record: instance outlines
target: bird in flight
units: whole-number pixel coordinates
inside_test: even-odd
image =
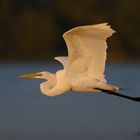
[[[106,23],[101,23],[101,24],[82,26],[76,27],[68,31],[63,34],[63,37],[66,43],[68,51],[68,56],[63,56],[55,57],[54,59],[58,60],[62,64],[64,68],[62,70],[58,70],[55,74],[46,71],[30,74],[21,75],[20,78],[36,78],[43,79],[46,81],[40,84],[40,89],[43,94],[49,96],[54,96],[62,94],[71,90],[79,92],[103,92],[108,94],[117,96],[140,102],[140,97],[131,97],[115,92],[122,89],[120,87],[108,84],[105,78],[105,73],[104,75],[106,57],[107,41],[106,43],[107,38],[111,36],[115,31]]]

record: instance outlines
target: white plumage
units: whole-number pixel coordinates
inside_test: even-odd
[[[67,64],[68,57],[66,56],[57,56],[59,57],[55,57],[54,59],[60,62],[63,66],[65,69],[66,62]]]
[[[101,91],[106,93],[111,94],[133,100],[138,101],[140,101],[139,97],[135,98],[120,94],[115,92],[115,91],[120,89],[119,87],[107,84],[104,73],[105,67],[107,43],[106,42],[107,38],[111,36],[115,31],[106,23],[101,24],[84,26],[80,26],[72,29],[64,33],[63,36],[67,46],[68,50],[68,56],[63,56],[55,57],[55,59],[61,62],[65,69],[57,71],[56,74],[55,74],[48,72],[41,72],[33,74],[28,74],[20,76],[22,78],[39,78],[47,80],[39,85],[42,93],[49,96],[55,96],[66,92],[70,90],[72,90],[82,92],[97,92]]]
[[[66,32],[63,36],[66,42],[68,49],[68,60],[66,70],[69,71],[73,71],[73,75],[76,72],[80,73],[85,72],[87,72],[89,76],[91,76],[99,80],[99,81],[106,82],[105,78],[104,77],[104,73],[106,57],[106,53],[107,45],[106,41],[108,37],[112,35],[115,31],[110,28],[111,27],[106,24],[108,23],[102,23],[104,24],[93,25],[77,27]]]
[[[72,29],[64,33],[63,36],[67,46],[68,50],[68,58],[67,56],[63,56],[55,57],[55,59],[61,62],[64,67],[64,69],[63,70],[59,70],[56,74],[53,74],[48,72],[44,72],[36,73],[35,75],[29,74],[31,75],[23,75],[20,77],[25,78],[38,78],[45,79],[48,81],[43,82],[40,87],[42,93],[49,96],[53,96],[61,94],[67,91],[72,90],[84,92],[89,91],[87,92],[101,91],[98,89],[116,90],[120,89],[116,86],[108,85],[106,81],[104,74],[106,55],[107,44],[106,42],[107,38],[111,36],[115,31],[111,29],[109,25],[108,26],[106,22],[101,24],[84,26],[80,26]]]

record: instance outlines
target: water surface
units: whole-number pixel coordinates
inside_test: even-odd
[[[36,72],[47,70],[53,72],[60,68],[60,65],[54,65],[47,63],[38,64],[38,63],[9,64],[1,63],[0,66],[0,78],[1,76],[0,85],[0,139],[3,140],[47,140],[84,140],[86,139],[91,140],[95,139],[102,140],[127,140],[140,139],[139,133],[140,131],[140,103],[133,102],[128,100],[101,93],[81,93],[69,92],[65,94],[59,96],[53,97],[48,97],[41,94],[39,89],[39,85],[42,80],[36,79],[20,79],[16,77],[21,74]],[[140,64],[108,64],[106,71],[106,76],[110,84],[111,83],[130,90],[122,91],[120,92],[131,96],[140,96]]]

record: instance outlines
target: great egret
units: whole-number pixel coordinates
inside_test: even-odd
[[[55,57],[55,59],[62,63],[62,64],[64,68],[65,69],[57,71],[56,74],[51,73],[46,71],[32,74],[28,74],[20,76],[20,78],[40,78],[46,80],[46,81],[40,84],[40,89],[43,94],[50,96],[54,96],[59,95],[68,91],[72,90],[80,92],[102,92],[122,97],[133,100],[134,101],[140,101],[140,97],[131,97],[114,92],[121,89],[120,87],[108,84],[105,78],[104,71],[105,67],[106,55],[107,44],[106,42],[107,38],[111,36],[115,31],[106,23],[102,23],[102,24],[91,25],[85,26],[80,26],[72,29],[64,33],[63,36],[67,46],[68,50],[68,57],[66,56]]]

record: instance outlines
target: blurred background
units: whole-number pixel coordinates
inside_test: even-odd
[[[140,59],[140,21],[139,10],[140,0],[84,0],[82,1],[78,0],[74,1],[56,0],[0,0],[0,60],[37,60],[41,59],[46,60],[52,58],[57,55],[66,55],[67,51],[65,45],[62,35],[64,32],[74,27],[81,25],[97,24],[98,23],[108,22],[117,33],[113,35],[109,42],[109,59],[114,61],[131,60],[135,60],[135,61]]]
[[[20,79],[16,77],[21,74],[37,72],[46,70],[51,72],[55,72],[59,69],[63,69],[61,65],[52,59],[56,56],[67,55],[67,49],[64,41],[61,35],[66,31],[76,26],[83,25],[95,24],[107,22],[111,25],[113,29],[117,31],[112,37],[108,39],[108,59],[105,73],[109,83],[128,89],[120,92],[131,96],[140,96],[140,25],[140,16],[139,14],[140,0],[73,0],[69,1],[63,0],[0,0],[0,83],[0,139],[3,140],[60,140],[94,140],[92,139],[101,140],[109,139],[108,140],[135,140],[140,139],[140,104],[128,100],[110,96],[100,93],[80,93],[70,92],[53,98],[47,97],[40,93],[39,85],[43,80]]]

